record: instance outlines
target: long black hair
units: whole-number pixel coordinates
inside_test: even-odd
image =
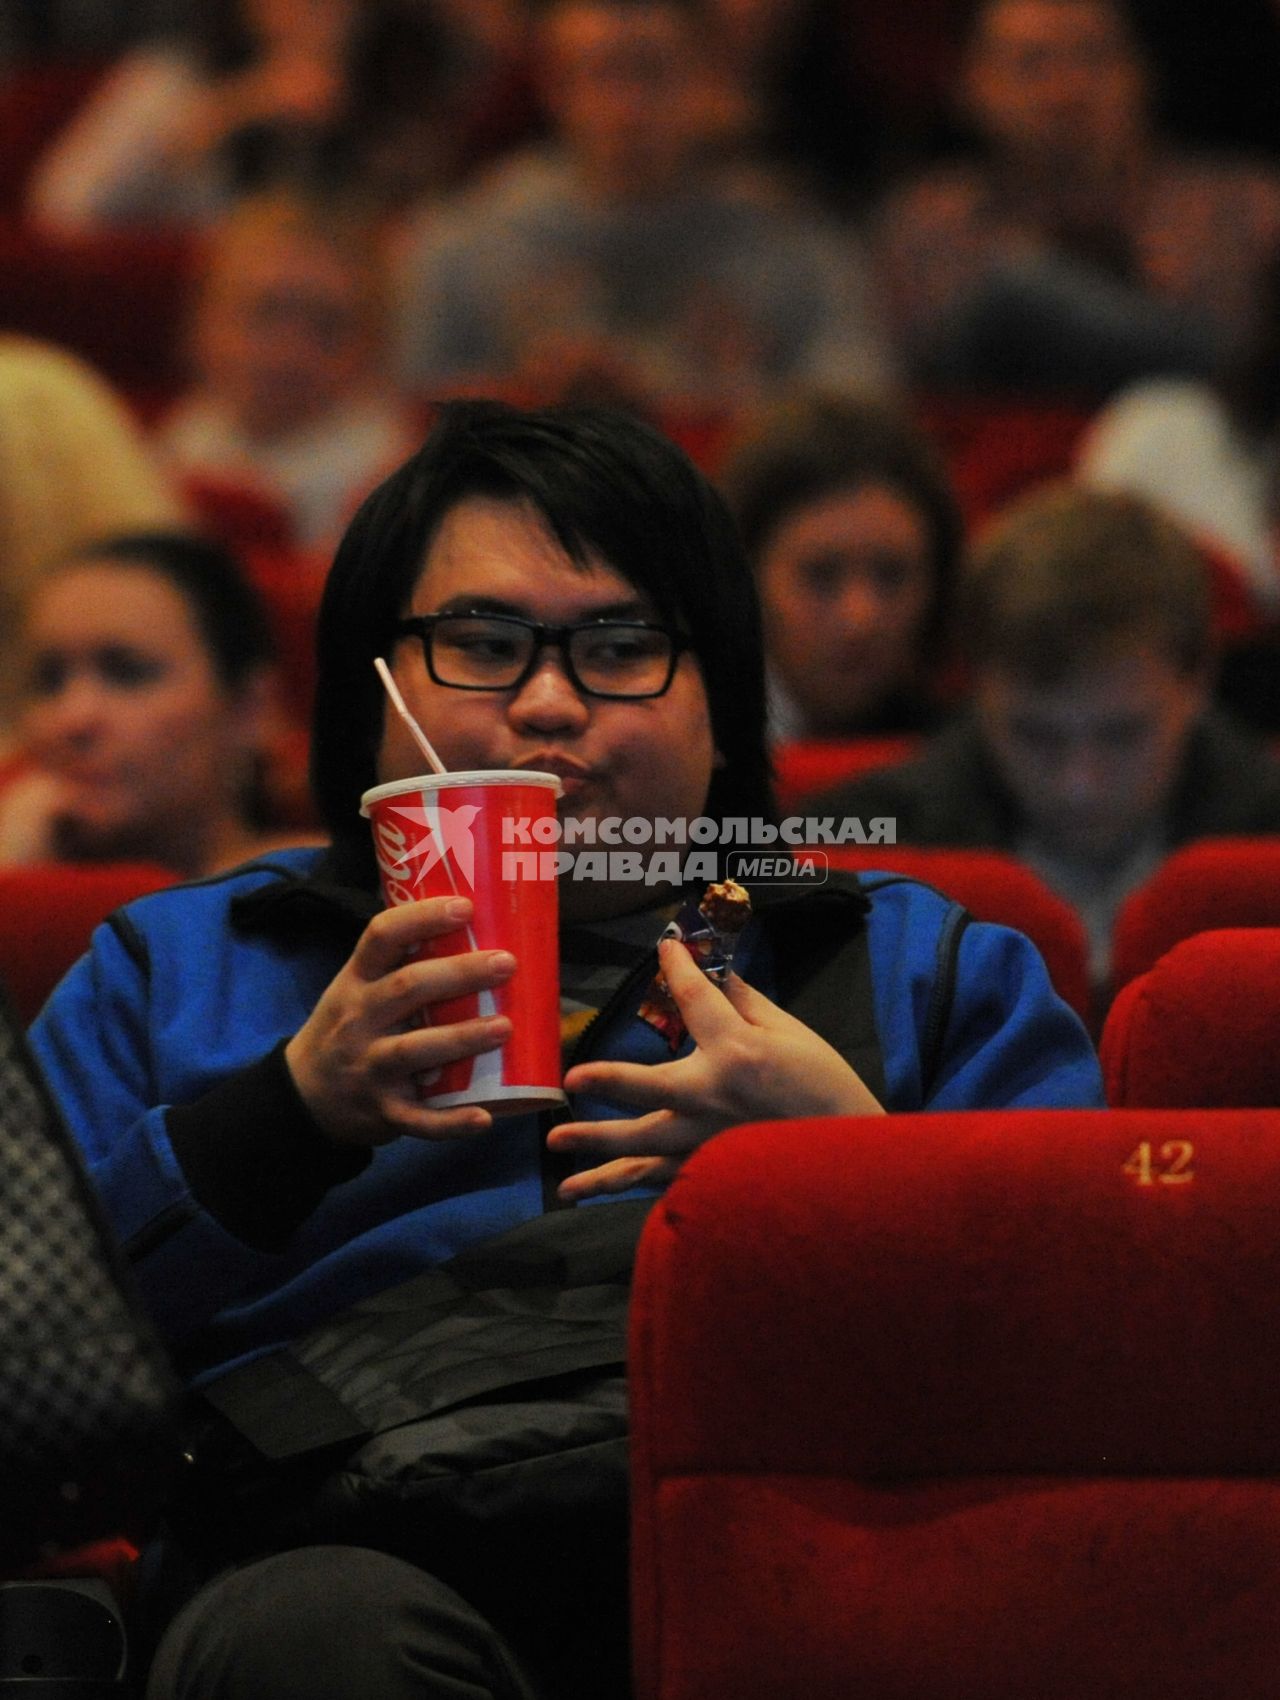
[[[765,729],[764,670],[760,619],[752,578],[730,514],[718,494],[679,449],[654,429],[625,413],[595,406],[524,411],[492,400],[449,402],[423,446],[364,501],[338,548],[319,611],[311,783],[320,816],[332,835],[338,864],[349,879],[373,878],[367,828],[358,813],[360,795],[374,783],[386,701],[372,659],[385,651],[422,572],[429,547],[446,512],[467,497],[481,495],[527,503],[540,515],[571,559],[584,564],[594,554],[651,600],[660,618],[686,638],[702,669],[716,747],[724,759],[713,775],[705,810],[715,817],[774,817]]]

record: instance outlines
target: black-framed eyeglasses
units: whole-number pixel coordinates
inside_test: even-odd
[[[534,672],[543,649],[549,645],[558,648],[568,679],[584,695],[635,701],[663,695],[670,687],[680,655],[689,644],[655,622],[602,619],[555,627],[512,615],[462,612],[425,615],[401,620],[394,629],[395,637],[414,636],[420,639],[429,676],[439,685],[465,690],[504,691],[519,689]]]

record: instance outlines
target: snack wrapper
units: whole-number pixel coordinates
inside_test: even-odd
[[[710,884],[699,903],[687,902],[664,930],[662,937],[682,941],[708,978],[721,985],[730,971],[738,939],[751,914],[749,893],[734,880]],[[666,1038],[672,1052],[678,1050],[686,1035],[686,1025],[672,997],[661,970],[655,976],[637,1014]]]

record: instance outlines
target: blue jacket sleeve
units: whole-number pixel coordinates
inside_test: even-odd
[[[1103,1081],[1096,1053],[1081,1021],[1054,991],[1040,953],[1024,935],[1002,926],[971,922],[961,932],[955,970],[954,993],[944,1033],[940,1062],[923,1107],[932,1110],[1012,1108],[1103,1107]]]
[[[892,1112],[1009,1108],[1100,1107],[1103,1103],[1101,1073],[1095,1050],[1078,1016],[1056,995],[1038,950],[1023,934],[1003,926],[978,922],[936,889],[894,873],[866,875],[863,886],[873,902],[868,919],[876,1018],[884,1065],[886,1109]]]
[[[170,1142],[158,1084],[153,1078],[151,1014],[145,975],[111,926],[96,930],[89,953],[76,964],[55,991],[31,1030],[31,1043],[62,1112],[79,1145],[109,1219],[132,1264],[143,1297],[163,1334],[178,1339],[206,1323],[229,1299],[262,1278],[273,1266],[272,1260],[227,1232],[196,1200]]]

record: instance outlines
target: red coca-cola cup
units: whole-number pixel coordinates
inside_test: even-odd
[[[501,1049],[446,1064],[436,1078],[421,1083],[422,1098],[437,1107],[478,1104],[498,1115],[529,1111],[565,1101],[561,1085],[558,953],[558,889],[555,877],[538,877],[539,857],[518,856],[519,846],[543,842],[537,822],[553,822],[561,783],[554,774],[522,771],[467,771],[417,777],[376,786],[361,797],[361,812],[370,819],[383,894],[389,906],[431,897],[466,896],[474,904],[472,922],[422,945],[417,959],[492,949],[510,950],[518,962],[514,975],[501,986],[432,1004],[421,1019],[437,1026],[501,1013],[511,1018],[513,1034]]]

